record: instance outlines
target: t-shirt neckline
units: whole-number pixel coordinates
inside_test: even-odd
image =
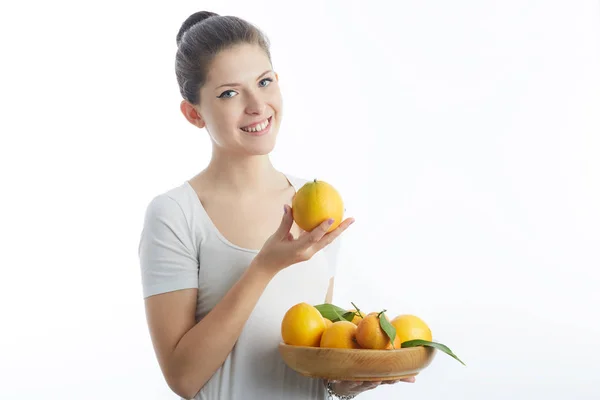
[[[191,186],[190,182],[186,180],[184,184],[188,187],[195,199],[195,203],[205,218],[208,222],[210,228],[222,242],[228,246],[238,250],[250,253],[257,254],[261,249],[251,249],[240,246],[233,243],[228,240],[220,231],[216,226],[208,214],[196,192],[192,186]],[[288,173],[282,172],[289,184],[293,187],[295,192],[297,193],[299,189],[294,179]]]

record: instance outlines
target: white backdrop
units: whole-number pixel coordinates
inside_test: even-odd
[[[598,1],[437,1],[386,2],[340,1],[285,3],[280,1],[78,2],[13,2],[0,8],[1,74],[0,163],[2,176],[0,308],[4,327],[0,331],[0,399],[174,399],[160,374],[146,328],[136,250],[146,205],[153,196],[182,182],[206,166],[210,152],[208,136],[187,123],[178,110],[180,99],[174,75],[175,36],[183,19],[200,8],[239,16],[254,22],[268,33],[284,96],[285,116],[273,161],[279,169],[301,176],[329,181],[339,189],[357,221],[347,234],[333,303],[347,307],[352,300],[364,309],[418,314],[432,327],[434,339],[446,344],[466,362],[466,367],[440,352],[414,384],[399,384],[363,394],[360,399],[599,399],[599,349],[594,342],[600,333],[598,288],[600,279],[600,9]]]

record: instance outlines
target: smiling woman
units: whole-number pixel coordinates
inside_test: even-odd
[[[219,147],[247,154],[267,154],[273,149],[280,122],[279,116],[282,104],[281,95],[277,84],[278,78],[273,69],[266,37],[255,27],[235,17],[219,17],[210,13],[198,13],[190,20],[194,21],[199,18],[210,17],[206,22],[194,24],[184,24],[178,36],[179,50],[177,54],[177,75],[182,95],[184,99],[181,104],[182,111],[190,123],[207,130],[211,137],[213,144]],[[248,138],[264,137],[261,141],[248,142]],[[218,35],[222,29],[231,31],[224,36]]]
[[[147,208],[139,249],[142,282],[149,330],[161,370],[170,388],[183,398],[208,399],[324,399],[328,391],[346,394],[358,393],[374,386],[326,382],[301,376],[288,368],[279,355],[277,347],[281,339],[281,319],[289,307],[300,302],[319,303],[331,298],[336,265],[337,239],[354,221],[350,217],[329,233],[329,220],[309,232],[302,231],[294,222],[290,205],[297,190],[308,180],[277,171],[268,157],[275,145],[282,118],[282,98],[266,38],[255,26],[237,17],[216,15],[210,12],[197,12],[184,22],[177,36],[176,73],[182,97],[180,108],[183,115],[192,125],[207,132],[213,145],[210,163],[192,178],[152,199]]]

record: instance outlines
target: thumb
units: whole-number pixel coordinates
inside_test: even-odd
[[[286,204],[284,204],[284,214],[282,218],[281,223],[275,234],[276,237],[282,240],[286,238],[292,226],[293,222],[292,209]]]

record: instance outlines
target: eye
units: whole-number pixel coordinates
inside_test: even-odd
[[[237,93],[235,91],[231,90],[226,90],[228,91],[225,91],[218,96],[218,98],[230,98],[234,97]]]
[[[265,87],[269,85],[274,80],[271,78],[265,78],[259,82],[259,86],[261,87]]]

